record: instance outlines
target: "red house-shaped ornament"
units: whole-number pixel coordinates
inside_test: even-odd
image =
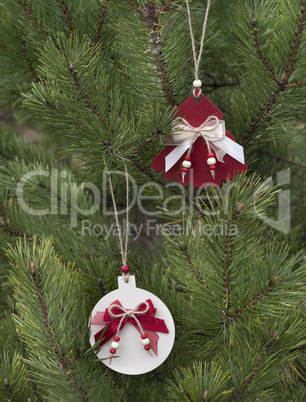
[[[175,179],[182,185],[192,184],[195,187],[204,187],[207,185],[219,186],[222,181],[233,180],[234,176],[247,170],[247,165],[239,162],[228,154],[224,156],[224,163],[217,160],[215,165],[214,176],[212,176],[210,168],[207,162],[208,148],[205,140],[201,136],[194,141],[190,156],[191,160],[191,167],[185,175],[183,181],[182,172],[182,165],[186,156],[188,151],[166,172],[165,159],[176,147],[175,145],[168,146],[153,159],[152,168],[157,171],[161,171],[167,180],[171,180]],[[221,121],[223,117],[223,113],[204,96],[201,94],[198,103],[192,94],[175,112],[175,118],[183,118],[193,127],[199,127],[211,116],[215,116]],[[235,138],[226,130],[226,136],[235,142]]]

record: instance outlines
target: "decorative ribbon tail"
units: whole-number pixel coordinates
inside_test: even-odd
[[[104,319],[105,312],[97,312],[91,323],[93,325],[104,325],[106,324],[106,320],[105,322]]]
[[[217,158],[219,162],[223,162],[224,164],[223,158],[226,154],[230,156],[239,162],[244,165],[245,163],[244,152],[244,148],[240,145],[228,137],[223,137],[225,138],[221,140],[216,142],[210,142],[212,149],[214,149]]]
[[[189,148],[190,144],[190,141],[188,141],[188,143],[175,147],[174,150],[169,153],[165,159],[165,172],[168,172],[177,162],[184,154]]]
[[[151,348],[157,357],[157,347],[159,336],[155,331],[147,330],[146,329],[146,333],[148,337],[150,340],[150,344]]]

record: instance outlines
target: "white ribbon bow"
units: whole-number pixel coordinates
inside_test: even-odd
[[[193,127],[184,119],[178,119],[174,121],[175,127],[175,132],[171,139],[175,142],[176,147],[165,159],[165,172],[168,172],[176,163],[188,149],[192,147],[197,138],[201,137],[206,141],[209,153],[211,148],[214,150],[218,161],[224,163],[224,155],[227,154],[244,165],[244,152],[243,147],[226,136],[225,123],[223,120],[219,120],[216,116],[211,116],[199,127]]]

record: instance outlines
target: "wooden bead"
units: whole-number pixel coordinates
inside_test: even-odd
[[[129,266],[123,266],[122,265],[121,270],[123,273],[128,273],[130,270]]]
[[[216,168],[216,166],[214,165],[210,166],[209,165],[210,170],[215,170]]]
[[[186,160],[185,160],[182,165],[183,165],[184,168],[190,168],[191,166],[191,162]]]
[[[116,350],[117,349],[119,348],[119,343],[114,341],[114,342],[111,343],[111,348]]]
[[[148,345],[143,348],[148,351],[149,350],[151,349],[150,345]]]
[[[202,84],[201,80],[194,80],[193,85],[195,88],[201,88]]]
[[[111,348],[110,351],[110,353],[114,355],[115,353],[116,355],[116,349]]]
[[[142,343],[143,345],[148,346],[150,343],[150,339],[148,338],[144,339],[143,338]]]
[[[184,159],[187,161],[190,161],[191,159],[191,157],[187,155],[186,155]]]
[[[187,173],[189,169],[184,167],[182,169],[183,172]]]
[[[211,166],[216,164],[216,159],[212,157],[207,159],[207,163],[210,167]]]

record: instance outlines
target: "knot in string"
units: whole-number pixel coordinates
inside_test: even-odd
[[[110,306],[108,310],[109,314],[112,318],[117,318],[117,319],[121,318],[120,323],[119,323],[116,335],[118,336],[118,335],[120,331],[124,320],[128,317],[134,319],[137,324],[138,327],[141,334],[145,333],[142,327],[140,322],[137,317],[137,315],[144,315],[149,311],[150,307],[148,302],[140,302],[134,309],[130,310],[126,309],[122,306],[118,304],[113,304]],[[121,313],[117,313],[112,310],[121,310]]]
[[[211,137],[210,133],[216,130],[220,123],[218,117],[214,116],[210,116],[201,126],[195,129],[185,120],[184,119],[184,124],[188,126],[190,129],[195,130],[194,134],[191,138],[190,146],[187,154],[189,157],[191,153],[193,148],[194,142],[195,142],[197,138],[201,137],[205,140],[208,150],[210,154],[211,150],[210,140],[212,140],[212,135]],[[212,121],[215,121],[215,123],[210,125],[208,124]]]

